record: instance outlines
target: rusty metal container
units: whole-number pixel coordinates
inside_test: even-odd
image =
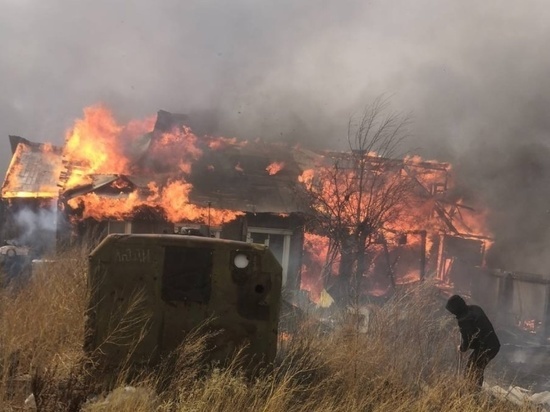
[[[236,349],[246,345],[245,354],[260,362],[270,362],[275,358],[281,297],[282,268],[269,249],[262,245],[204,237],[173,235],[108,235],[90,255],[88,281],[90,292],[85,349],[92,354],[100,354],[105,366],[156,364],[176,349],[190,332],[206,322],[207,328],[217,333],[208,352],[208,359],[223,362],[230,358]]]

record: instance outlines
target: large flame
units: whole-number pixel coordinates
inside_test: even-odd
[[[130,173],[130,160],[128,156],[128,149],[135,140],[153,128],[155,118],[149,118],[142,121],[133,121],[124,126],[118,125],[110,111],[103,106],[94,106],[84,109],[84,118],[76,121],[72,129],[67,132],[66,141],[64,148],[64,156],[74,165],[78,165],[86,174],[103,173]],[[71,182],[67,187],[72,187]]]
[[[91,190],[81,195],[70,198],[66,204],[76,212],[77,218],[92,218],[97,220],[112,219],[122,220],[131,218],[133,214],[145,207],[160,210],[166,219],[171,222],[197,222],[218,225],[234,219],[239,213],[226,210],[219,210],[213,207],[202,207],[191,204],[188,197],[193,187],[187,180],[192,168],[193,162],[200,158],[203,153],[198,144],[197,136],[187,127],[176,127],[168,132],[152,132],[155,121],[153,117],[142,120],[134,120],[124,125],[119,125],[109,110],[102,105],[85,108],[83,118],[76,121],[73,127],[67,134],[63,155],[68,168],[68,174],[64,187],[65,191],[81,188],[93,188],[95,176],[113,176],[108,195],[99,195]],[[238,144],[235,139],[207,137],[206,142],[209,147],[217,149]],[[127,176],[129,180],[117,180],[117,176]],[[139,180],[134,185],[129,182]]]

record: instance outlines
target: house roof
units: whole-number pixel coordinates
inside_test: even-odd
[[[188,195],[191,203],[202,207],[210,204],[213,208],[256,213],[291,213],[301,210],[296,198],[296,183],[302,170],[295,160],[289,148],[258,141],[243,146],[235,145],[221,150],[209,150],[205,145],[203,156],[194,163],[190,174],[184,179],[194,187]],[[160,189],[169,181],[176,178],[179,171],[175,171],[172,175],[164,173],[127,175],[117,174],[96,174],[86,176],[85,184],[63,191],[63,198],[68,199],[93,192],[101,196],[113,197],[113,193],[109,188],[117,182],[119,187],[122,180],[132,187],[139,190],[145,198],[148,194],[148,184],[155,183]],[[276,173],[269,174],[268,166],[275,163],[279,164],[282,169]],[[123,197],[127,192],[116,194]]]
[[[56,198],[61,194],[66,200],[92,192],[99,196],[124,198],[137,188],[141,196],[147,197],[149,193],[149,183],[154,183],[159,189],[172,180],[183,178],[194,187],[189,194],[189,202],[198,206],[211,206],[218,209],[256,213],[278,213],[285,214],[304,211],[297,192],[302,189],[298,179],[304,170],[328,165],[340,158],[344,167],[350,160],[349,153],[335,152],[321,153],[281,143],[270,143],[260,140],[244,142],[231,139],[224,143],[222,149],[212,143],[212,137],[204,136],[196,139],[202,155],[193,161],[190,173],[184,174],[178,169],[160,173],[143,170],[132,175],[112,174],[87,174],[68,159],[62,159],[62,148],[31,142],[18,136],[10,136],[13,155],[2,189],[2,197],[7,198]],[[154,129],[136,141],[129,151],[135,170],[140,170],[139,164],[146,164],[151,153],[150,149],[159,135],[172,128],[183,126],[188,119],[183,115],[176,115],[160,110]],[[418,183],[418,188],[426,195],[437,195],[433,188],[423,183],[423,173],[447,173],[449,166],[445,163],[384,159],[372,157],[371,162],[393,162],[406,170]],[[75,172],[84,174],[83,183],[77,187],[65,188],[66,180]],[[451,222],[455,211],[448,212],[446,206],[438,203],[436,208],[440,216],[446,223]],[[457,228],[451,227],[453,232],[458,232]]]
[[[236,145],[222,150],[208,150],[204,152],[202,157],[195,163],[189,179],[194,188],[190,195],[192,201],[205,204],[209,202],[216,208],[244,211],[258,213],[262,212],[287,213],[295,212],[300,210],[295,194],[298,177],[302,170],[294,158],[292,148],[285,145],[271,144],[261,141],[257,141],[242,145]],[[277,171],[270,169],[270,165],[277,165],[281,169]]]
[[[184,127],[188,119],[185,115],[177,115],[161,110],[158,114],[154,129],[135,142],[133,147],[127,148],[137,172],[131,175],[88,175],[83,179],[84,183],[75,188],[63,190],[63,197],[67,199],[93,192],[101,196],[113,196],[108,186],[112,185],[117,179],[125,179],[135,187],[145,199],[149,194],[148,185],[153,182],[157,188],[162,188],[170,181],[182,179],[193,187],[189,195],[190,203],[200,206],[211,206],[218,209],[258,213],[292,213],[300,210],[295,194],[298,177],[304,167],[296,161],[294,155],[302,152],[287,145],[270,143],[259,140],[246,142],[228,138],[221,146],[212,143],[218,139],[208,136],[198,137],[196,144],[202,154],[199,158],[193,161],[190,173],[183,175],[179,168],[171,171],[144,172],[158,162],[151,149],[161,135],[175,127]],[[81,173],[79,166],[66,163],[66,172],[62,173],[61,186],[65,186],[67,179],[74,173]],[[280,170],[270,170],[268,166],[277,164]],[[303,158],[309,159],[304,153]],[[161,163],[161,168],[167,166]],[[122,193],[116,196],[126,195]]]
[[[57,198],[59,194],[58,180],[62,167],[61,148],[48,144],[34,143],[17,136],[9,136],[13,154],[1,191],[2,197],[7,199],[14,198]]]

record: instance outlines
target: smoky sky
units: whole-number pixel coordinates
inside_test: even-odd
[[[344,149],[348,118],[381,94],[389,97],[393,110],[412,115],[410,147],[423,156],[453,162],[461,180],[496,210],[490,223],[508,259],[494,257],[496,263],[540,272],[545,265],[544,248],[550,246],[549,215],[550,181],[550,55],[547,51],[550,38],[550,4],[544,0],[491,0],[481,1],[393,0],[353,1],[289,0],[267,1],[254,0],[76,1],[0,0],[0,170],[5,171],[11,154],[7,136],[14,133],[36,141],[62,143],[65,131],[87,106],[98,103],[107,105],[121,122],[154,114],[160,109],[188,114],[201,131],[233,137],[275,139],[322,148]]]

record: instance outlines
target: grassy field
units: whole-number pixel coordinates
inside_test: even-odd
[[[273,368],[252,378],[246,376],[240,366],[243,361],[237,353],[228,368],[222,369],[202,364],[201,359],[208,342],[208,336],[197,333],[182,343],[170,376],[161,370],[145,373],[131,379],[122,371],[113,390],[108,390],[89,376],[85,366],[89,362],[82,350],[87,293],[86,286],[86,251],[71,251],[56,263],[36,272],[28,282],[17,288],[8,287],[0,291],[0,411],[23,410],[24,401],[33,391],[38,411],[322,411],[536,411],[536,406],[526,404],[520,407],[484,394],[472,394],[463,380],[457,376],[455,348],[457,341],[454,319],[444,312],[437,289],[427,285],[403,291],[383,306],[371,308],[368,333],[361,333],[354,315],[341,316],[334,329],[319,328],[314,315],[295,330],[282,334],[278,357]]]

